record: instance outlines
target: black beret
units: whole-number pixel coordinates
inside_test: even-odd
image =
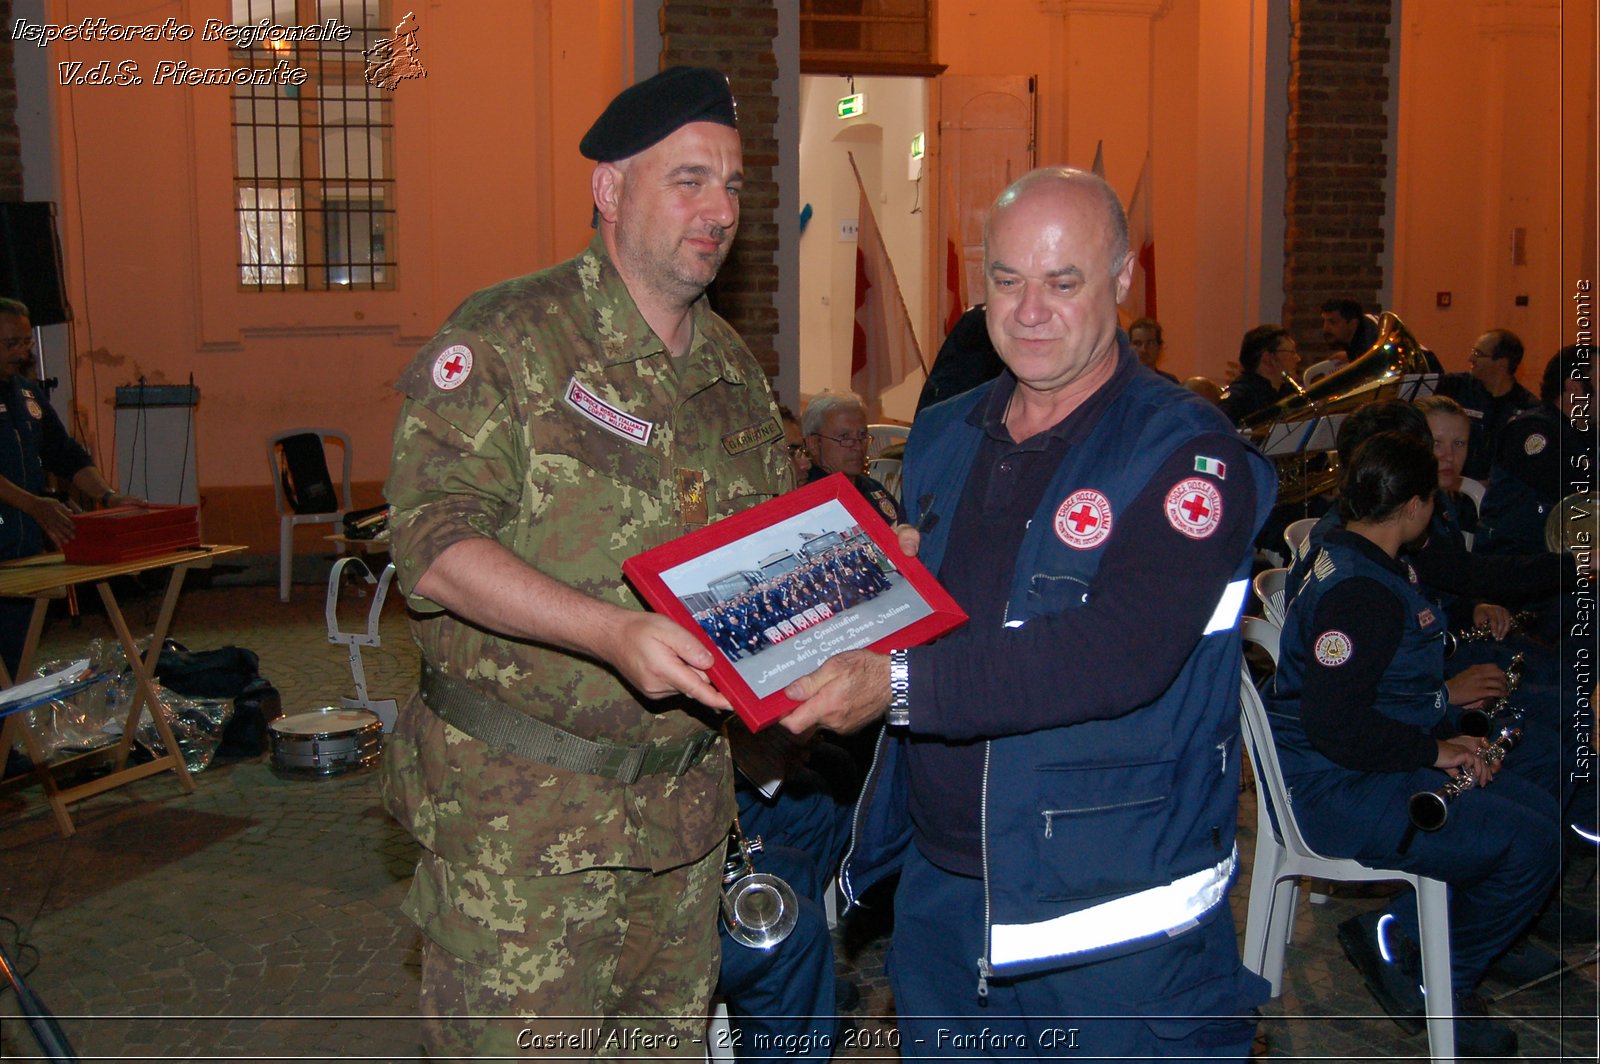
[[[615,97],[580,141],[580,153],[596,162],[610,162],[629,157],[647,149],[690,122],[712,122],[737,128],[734,101],[725,76],[713,69],[676,65],[628,88]]]

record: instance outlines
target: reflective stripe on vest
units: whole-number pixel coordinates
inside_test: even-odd
[[[1249,588],[1249,580],[1241,579],[1230,582],[1225,588],[1212,615],[1202,634],[1207,635],[1220,631],[1232,630],[1237,623],[1245,603]]]
[[[1204,869],[1169,884],[1122,897],[1042,922],[1026,924],[995,924],[992,928],[990,964],[1000,966],[1084,953],[1162,933],[1178,934],[1215,906],[1224,902],[1238,858],[1237,846],[1229,857],[1212,868]]]

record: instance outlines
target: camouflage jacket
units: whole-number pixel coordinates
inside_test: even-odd
[[[539,273],[504,282],[471,296],[417,355],[397,386],[404,395],[388,483],[393,557],[412,612],[412,630],[427,661],[516,708],[586,738],[625,744],[676,743],[716,724],[710,712],[683,698],[644,702],[605,664],[564,650],[509,638],[473,625],[415,594],[416,583],[443,550],[466,537],[491,538],[545,574],[597,599],[634,609],[644,608],[620,572],[623,559],[782,493],[791,481],[775,406],[764,374],[739,336],[702,301],[694,307],[694,337],[688,354],[674,359],[644,321],[598,236],[580,257]],[[645,776],[632,786],[499,753],[441,722],[413,697],[386,752],[384,788],[387,807],[428,848],[449,862],[490,869],[497,875],[557,874],[595,866],[664,869],[698,858],[722,841],[734,811],[725,742],[683,777]]]

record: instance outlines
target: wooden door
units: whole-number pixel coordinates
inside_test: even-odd
[[[1035,166],[1035,78],[1024,75],[964,76],[950,75],[940,78],[941,180],[956,216],[968,304],[983,301],[982,232],[986,214],[1001,190]],[[948,208],[941,211],[939,247],[943,247],[950,224]]]

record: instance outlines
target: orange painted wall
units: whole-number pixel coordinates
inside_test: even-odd
[[[204,42],[55,44],[51,62],[138,61],[145,85],[56,88],[63,238],[74,307],[78,398],[99,453],[110,455],[113,387],[143,378],[153,382],[196,381],[202,396],[196,416],[198,471],[202,492],[237,501],[240,487],[252,487],[270,512],[264,440],[271,431],[294,425],[342,426],[354,436],[355,481],[382,482],[398,400],[390,385],[418,346],[465,296],[488,283],[543,267],[577,252],[589,238],[588,166],[571,148],[624,80],[622,5],[616,1],[580,4],[548,0],[480,0],[471,4],[432,4],[418,10],[420,56],[428,76],[400,83],[394,92],[393,158],[398,185],[398,283],[394,291],[258,293],[238,287],[232,195],[232,137],[227,86],[156,87],[148,79],[160,59],[183,59],[200,66],[230,66],[226,45]],[[131,0],[93,5],[93,14],[115,22],[148,24],[169,17],[197,27],[221,5]],[[87,4],[57,4],[56,19],[81,19]]]
[[[417,14],[425,77],[395,89],[399,285],[393,292],[243,293],[236,284],[229,93],[226,87],[55,87],[61,214],[74,326],[77,394],[91,445],[110,456],[113,388],[136,381],[196,381],[203,396],[195,421],[201,494],[242,530],[246,512],[271,511],[262,443],[270,431],[299,424],[343,426],[355,436],[355,479],[370,490],[385,477],[396,398],[389,386],[421,340],[473,289],[568,257],[589,239],[588,165],[573,149],[583,130],[628,77],[625,0],[482,0],[425,5]],[[1278,315],[1261,269],[1262,176],[1282,165],[1282,146],[1262,141],[1263,100],[1284,86],[1263,84],[1267,0],[1098,0],[1091,11],[1065,0],[940,0],[938,57],[955,74],[1027,73],[1039,77],[1039,160],[1087,165],[1102,140],[1108,178],[1127,198],[1147,152],[1152,154],[1161,309],[1172,372],[1220,374],[1245,328]],[[1451,0],[1406,0],[1402,44],[1393,285],[1396,307],[1453,369],[1477,330],[1498,323],[1523,331],[1538,364],[1565,336],[1571,279],[1595,276],[1594,0],[1472,5],[1470,19]],[[224,6],[187,0],[55,0],[49,17],[66,23],[93,14],[115,22],[202,21]],[[136,59],[148,71],[162,57],[227,66],[223,46],[190,44],[54,44],[50,62]],[[1511,226],[1528,229],[1530,265],[1510,267],[1504,252]],[[1432,308],[1435,290],[1455,293],[1450,312]]]
[[[1128,202],[1148,152],[1152,166],[1159,305],[1167,351],[1164,368],[1180,376],[1201,373],[1219,378],[1245,329],[1278,312],[1260,308],[1260,97],[1259,72],[1264,54],[1265,4],[1248,0],[1115,0],[1077,11],[1068,3],[1026,3],[1021,0],[941,0],[938,9],[938,56],[952,74],[1024,73],[1038,76],[1038,162],[1089,167],[1100,143],[1107,178]]]
[[[1483,330],[1508,327],[1522,338],[1527,348],[1519,379],[1535,392],[1545,363],[1561,344],[1572,341],[1571,298],[1574,277],[1595,278],[1594,232],[1595,1],[1462,7],[1447,0],[1406,0],[1402,41],[1401,114],[1397,159],[1395,307],[1421,341],[1434,349],[1448,370],[1466,370],[1466,352]],[[1525,234],[1525,264],[1513,263],[1512,235],[1518,228]],[[1437,306],[1439,292],[1451,292],[1450,307]]]

